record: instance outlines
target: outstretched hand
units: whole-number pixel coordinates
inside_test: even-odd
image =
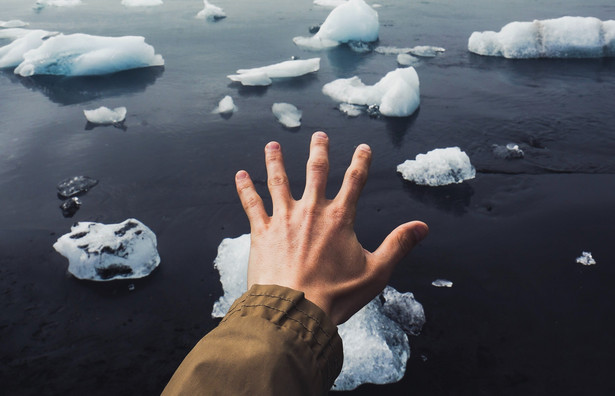
[[[242,170],[236,174],[236,185],[238,194],[251,225],[251,242],[248,271],[248,288],[255,284],[276,284],[304,292],[306,298],[320,307],[335,324],[343,323],[372,299],[385,287],[396,264],[418,243],[428,234],[428,227],[424,222],[414,221],[400,225],[388,235],[377,250],[370,252],[364,249],[357,239],[354,229],[354,224],[358,199],[367,178],[371,157],[371,148],[363,143],[356,148],[350,165],[345,174],[341,189],[333,200],[326,199],[325,192],[329,167],[328,152],[329,140],[325,132],[315,132],[312,137],[307,168],[306,186],[302,197],[299,201],[292,198],[279,143],[271,141],[265,148],[265,159],[268,177],[268,186],[273,204],[273,215],[269,216],[247,172]]]

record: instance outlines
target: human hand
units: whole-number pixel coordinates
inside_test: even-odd
[[[307,165],[306,185],[302,198],[297,201],[291,195],[280,146],[277,142],[270,142],[265,148],[265,159],[268,177],[268,186],[273,204],[273,215],[269,216],[247,172],[242,170],[236,174],[236,185],[238,194],[251,225],[251,243],[248,270],[248,289],[254,284],[276,284],[304,292],[306,298],[320,307],[336,325],[344,322],[371,300],[385,287],[397,262],[428,234],[428,226],[420,221],[409,222],[399,226],[388,235],[377,250],[370,252],[364,249],[357,239],[354,229],[357,202],[361,191],[366,181],[371,158],[371,149],[365,144],[358,145],[345,175],[341,188],[334,200],[326,200],[325,193],[329,167],[328,154],[329,140],[325,132],[315,132],[312,137]]]

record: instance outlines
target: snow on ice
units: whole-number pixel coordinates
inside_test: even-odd
[[[210,21],[214,21],[225,18],[226,15],[223,9],[210,3],[206,0],[204,0],[204,6],[203,10],[199,11],[195,18],[204,19]]]
[[[358,76],[346,79],[338,79],[324,85],[322,91],[336,101],[358,105],[379,106],[379,110],[382,115],[394,117],[401,117],[408,116],[415,112],[420,103],[419,84],[419,78],[414,68],[399,68],[389,73],[374,85],[365,85]]]
[[[293,38],[294,44],[304,47],[315,50],[334,47],[343,43],[354,42],[362,42],[367,43],[377,41],[379,33],[379,26],[378,13],[371,7],[362,0],[350,0],[334,8],[320,27],[318,31],[314,36],[308,37],[297,37]]]
[[[163,4],[163,0],[122,0],[121,4],[127,7],[139,7],[154,6],[158,6]]]
[[[41,30],[7,29],[12,32],[0,31],[0,36],[9,37],[15,40],[9,44],[0,48],[0,67],[16,67],[14,73],[26,77],[38,74],[76,76],[109,74],[124,70],[146,67],[164,65],[164,61],[161,55],[156,54],[153,47],[145,43],[145,38],[138,36],[108,37],[77,34],[64,35]]]
[[[226,76],[233,81],[238,82],[246,86],[263,86],[272,84],[272,78],[284,78],[297,77],[320,70],[320,58],[312,58],[305,60],[290,60],[262,67],[247,69],[238,69],[235,75]]]
[[[460,150],[459,147],[451,147],[447,148],[441,148],[432,150],[425,154],[418,154],[414,160],[407,160],[403,163],[397,166],[397,172],[401,173],[404,179],[408,180],[420,185],[436,186],[440,186],[463,182],[464,180],[473,179],[476,173],[475,168],[471,165],[470,160],[466,153]]]
[[[382,293],[384,304],[378,296],[346,322],[338,327],[344,346],[344,361],[342,370],[332,389],[337,390],[351,390],[364,383],[376,383],[381,384],[399,381],[404,375],[410,352],[410,348],[407,334],[418,335],[425,321],[423,306],[413,298],[412,293],[401,293],[388,286]],[[224,294],[213,306],[212,317],[223,317],[235,299],[247,290],[247,271],[250,243],[250,235],[246,234],[235,239],[225,238],[218,248],[218,253],[213,265],[219,272]]]
[[[128,219],[118,224],[104,224],[92,222],[79,222],[71,227],[71,232],[60,237],[53,246],[55,250],[69,260],[68,271],[77,278],[98,281],[107,281],[115,279],[124,279],[141,278],[150,274],[160,264],[160,259],[157,249],[157,242],[155,234],[146,226],[136,219]]]
[[[595,265],[596,263],[595,259],[592,256],[591,252],[589,252],[583,251],[581,256],[576,259],[576,262],[580,264],[588,266],[589,265]]]
[[[556,19],[538,20],[531,22],[512,22],[506,25],[498,32],[491,31],[473,32],[468,41],[468,50],[479,55],[496,56],[510,58],[591,58],[615,56],[615,20],[602,21],[593,17],[578,17],[567,16]]]
[[[289,128],[296,128],[301,126],[300,120],[303,112],[293,105],[288,103],[274,103],[272,106],[272,111],[280,123]]]
[[[106,107],[102,106],[98,108],[91,110],[85,110],[83,111],[87,121],[96,124],[110,124],[119,123],[125,120],[126,115],[127,111],[126,107],[119,107],[114,109],[110,109]]]
[[[218,105],[212,112],[216,114],[229,115],[237,111],[237,107],[235,105],[231,96],[227,95],[221,100],[220,101]]]

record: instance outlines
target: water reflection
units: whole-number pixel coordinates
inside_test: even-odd
[[[472,197],[474,193],[474,189],[466,182],[444,186],[440,186],[434,187],[417,185],[414,183],[403,180],[400,175],[404,190],[410,193],[413,198],[424,204],[435,207],[440,210],[458,215],[462,215],[466,213]]]
[[[360,53],[353,50],[346,45],[341,45],[325,51],[326,52],[327,58],[335,73],[338,78],[346,78],[349,74],[353,74],[355,70],[359,68],[363,62],[371,56],[371,52]]]
[[[148,86],[153,84],[164,73],[164,67],[150,67],[146,68],[134,69],[111,74],[99,76],[63,76],[37,75],[30,77],[21,77],[8,70],[2,70],[1,73],[14,83],[20,83],[25,87],[34,91],[39,91],[49,98],[52,102],[64,105],[72,105],[98,99],[145,91]]]
[[[420,111],[420,107],[411,115],[407,117],[383,117],[385,121],[385,125],[392,142],[394,146],[398,148],[402,145],[404,137],[409,129],[414,123],[418,117]]]

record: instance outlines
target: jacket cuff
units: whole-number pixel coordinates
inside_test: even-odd
[[[312,352],[317,362],[323,378],[329,389],[341,371],[343,360],[343,352],[342,341],[335,326],[327,315],[315,304],[305,298],[304,293],[293,289],[277,285],[253,285],[248,291],[235,301],[222,321],[223,323],[236,315],[243,316],[257,316],[267,320],[277,326],[294,331],[297,335],[298,339],[305,343]]]

